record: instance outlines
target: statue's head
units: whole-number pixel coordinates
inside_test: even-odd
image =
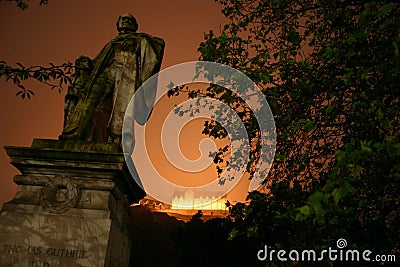
[[[119,33],[137,32],[138,26],[137,21],[133,15],[129,13],[126,13],[119,16],[116,24],[118,32]]]
[[[75,60],[75,64],[76,70],[81,71],[79,70],[84,70],[91,71],[93,69],[93,65],[92,61],[89,57],[82,55]]]

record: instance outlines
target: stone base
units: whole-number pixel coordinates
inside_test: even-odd
[[[11,163],[21,171],[21,175],[14,176],[14,180],[18,187],[14,200],[4,204],[0,216],[0,266],[40,266],[44,267],[57,266],[129,266],[131,244],[127,231],[126,221],[129,210],[129,204],[136,202],[144,196],[144,192],[138,187],[130,176],[125,164],[124,157],[113,144],[92,144],[88,143],[72,147],[72,142],[49,140],[35,140],[31,148],[15,147],[6,147],[7,152],[11,159]],[[79,151],[83,146],[86,151]]]

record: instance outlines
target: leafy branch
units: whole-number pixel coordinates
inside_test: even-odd
[[[20,90],[16,94],[16,96],[20,96],[24,100],[26,96],[29,100],[33,95],[34,97],[34,92],[23,85],[23,82],[29,79],[34,79],[41,83],[51,87],[52,90],[57,89],[60,93],[62,90],[64,85],[70,83],[71,79],[70,77],[73,72],[74,67],[71,62],[64,63],[61,65],[54,65],[53,63],[49,63],[49,67],[37,66],[26,67],[20,63],[16,63],[17,66],[12,66],[8,65],[5,61],[0,61],[0,78],[4,77],[6,81],[10,81],[16,85]]]
[[[25,0],[0,0],[0,2],[15,2],[18,8],[22,10],[24,10],[28,8],[28,4],[29,0],[23,1]],[[48,4],[48,0],[40,0],[39,3],[40,6]]]

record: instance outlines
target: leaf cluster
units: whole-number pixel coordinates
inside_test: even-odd
[[[20,89],[16,94],[16,96],[19,96],[23,99],[27,98],[30,99],[34,95],[34,91],[26,88],[23,83],[25,80],[33,79],[41,83],[51,87],[52,90],[57,89],[60,93],[64,86],[71,82],[71,76],[73,72],[74,66],[70,62],[59,65],[55,65],[51,62],[48,67],[40,66],[36,66],[26,67],[20,63],[15,64],[18,66],[12,66],[8,65],[5,61],[0,61],[0,78],[4,77],[6,81],[10,81]]]
[[[398,219],[400,215],[398,138],[399,134],[400,59],[399,54],[400,32],[400,2],[387,0],[373,1],[368,0],[344,1],[304,0],[288,1],[220,0],[224,15],[231,21],[217,34],[210,31],[200,45],[201,59],[226,64],[240,70],[258,84],[272,109],[277,128],[278,140],[274,165],[265,181],[265,191],[268,195],[249,194],[250,205],[238,204],[230,209],[235,224],[231,239],[237,236],[255,237],[262,242],[279,246],[318,248],[334,244],[339,237],[346,237],[355,245],[383,252],[399,253],[400,247]],[[251,141],[253,162],[257,163],[260,131],[252,114],[241,114],[240,99],[233,94],[231,99],[226,89],[210,87],[209,95],[228,102],[246,124]],[[213,125],[206,125],[206,132],[211,134]],[[247,169],[251,173],[253,165],[249,164]]]
[[[0,0],[0,2],[15,2],[18,8],[22,10],[26,10],[28,8],[29,4],[29,0]],[[39,4],[40,6],[48,4],[48,0],[39,0]]]

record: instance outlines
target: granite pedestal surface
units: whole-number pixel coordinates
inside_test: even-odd
[[[36,267],[71,266],[129,266],[131,246],[131,241],[128,235],[126,223],[130,204],[137,202],[146,194],[136,184],[130,174],[118,145],[111,143],[93,143],[82,141],[64,140],[66,141],[35,139],[30,147],[5,147],[13,165],[22,173],[14,177],[14,181],[18,186],[16,194],[12,200],[4,204],[0,214],[0,266],[32,266]]]

